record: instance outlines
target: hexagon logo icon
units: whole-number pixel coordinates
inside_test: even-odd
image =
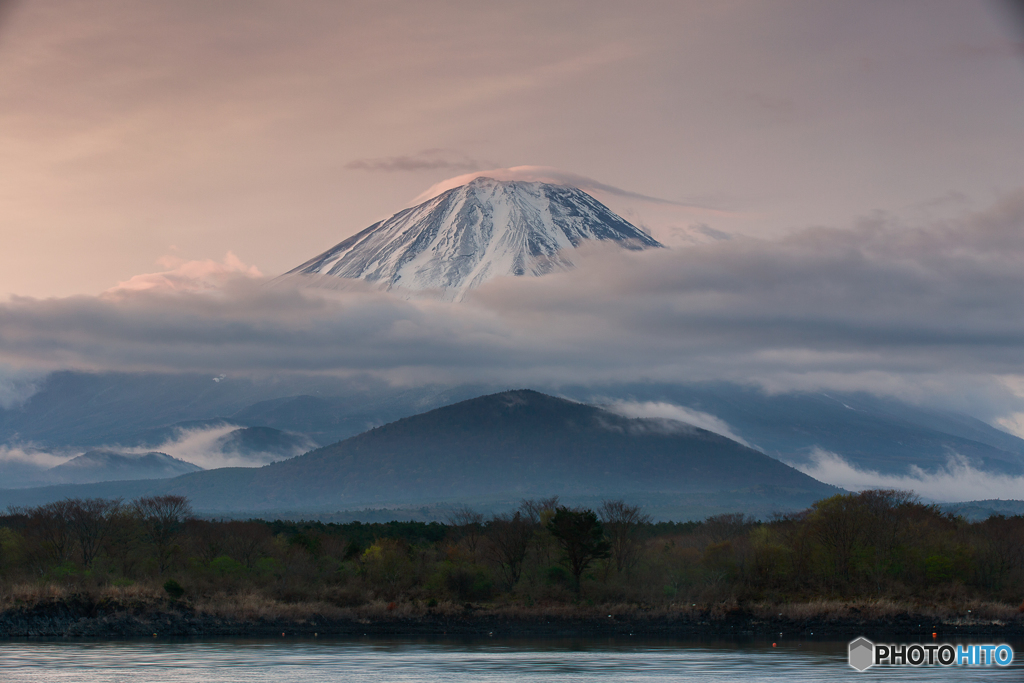
[[[873,665],[874,644],[865,638],[861,637],[849,643],[849,665],[859,671],[864,671]]]

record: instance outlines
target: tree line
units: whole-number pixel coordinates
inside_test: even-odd
[[[56,583],[87,589],[136,584],[162,586],[173,599],[257,591],[280,601],[323,600],[347,607],[380,600],[536,603],[588,601],[665,605],[700,602],[878,598],[943,600],[982,599],[1018,604],[1024,596],[1024,517],[995,516],[975,523],[926,504],[907,491],[875,490],[826,498],[804,511],[759,521],[739,514],[713,516],[699,522],[656,523],[639,507],[620,500],[607,500],[595,510],[561,505],[557,497],[522,501],[513,511],[487,516],[464,506],[451,511],[445,522],[337,523],[199,519],[181,496],[142,497],[135,500],[68,499],[32,508],[10,509],[0,517],[0,587],[21,583]]]

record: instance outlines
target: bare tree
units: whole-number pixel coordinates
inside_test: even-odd
[[[446,516],[446,520],[449,526],[455,529],[466,543],[467,548],[474,559],[483,528],[483,515],[466,506],[451,509]]]
[[[867,510],[869,519],[866,531],[871,539],[875,550],[872,571],[877,591],[881,592],[883,580],[892,564],[896,561],[896,554],[900,536],[908,521],[907,509],[919,503],[919,499],[912,491],[890,490],[871,490],[863,491],[858,494],[859,501]]]
[[[814,503],[812,521],[816,539],[823,549],[832,571],[833,585],[836,581],[849,582],[851,575],[851,565],[855,547],[862,535],[866,533],[863,507],[855,494],[839,494]]]
[[[554,515],[559,502],[558,495],[543,499],[522,499],[519,508],[523,515],[534,527],[533,539],[535,554],[545,565],[550,565],[552,561],[552,552],[554,544],[554,540],[547,528],[547,524]]]
[[[76,502],[70,499],[65,499],[33,508],[28,511],[28,527],[38,539],[49,559],[57,563],[62,563],[70,560],[74,549],[74,539],[72,531],[72,511]]]
[[[109,519],[109,525],[104,540],[104,550],[107,556],[115,562],[121,574],[125,577],[131,577],[135,575],[135,569],[142,559],[140,522],[138,514],[134,507],[122,505]]]
[[[192,509],[186,497],[173,495],[139,498],[133,502],[132,506],[141,520],[148,540],[155,546],[159,573],[163,574],[169,568],[174,541],[182,529],[185,520],[192,515]]]
[[[756,520],[741,513],[728,513],[711,516],[705,519],[700,526],[700,533],[704,538],[706,544],[719,544],[744,535],[756,524]]]
[[[190,519],[184,523],[184,533],[188,540],[190,554],[204,562],[208,563],[225,553],[229,533],[226,528],[226,523],[208,520]]]
[[[514,514],[506,513],[494,516],[487,526],[488,537],[490,541],[490,555],[498,565],[508,589],[511,590],[520,578],[523,564],[533,533],[534,526],[517,510]]]
[[[71,533],[79,550],[83,567],[90,568],[99,552],[111,526],[113,518],[121,508],[121,499],[111,500],[95,498],[73,500],[69,510]]]
[[[605,534],[611,546],[611,558],[618,572],[628,571],[634,567],[638,559],[643,543],[640,537],[640,526],[650,524],[651,516],[642,512],[639,506],[630,505],[622,500],[607,500],[603,501],[598,511],[604,527]]]
[[[546,499],[522,499],[520,505],[519,509],[528,520],[534,524],[546,525],[547,522],[553,514],[559,503],[559,498],[557,495]]]
[[[271,537],[271,533],[266,525],[249,521],[232,521],[227,523],[226,543],[229,554],[251,570],[262,555],[267,543]]]

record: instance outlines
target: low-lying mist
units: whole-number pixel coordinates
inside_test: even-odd
[[[963,456],[951,455],[943,467],[931,473],[916,466],[910,466],[906,474],[897,475],[857,468],[845,460],[841,455],[817,448],[812,454],[810,463],[789,463],[799,470],[821,481],[852,491],[861,491],[871,489],[891,489],[910,490],[924,498],[938,502],[958,502],[989,499],[1020,499],[1024,490],[1024,478],[995,474],[976,469]]]
[[[85,448],[47,449],[24,444],[0,446],[0,476],[3,488],[43,485],[49,484],[49,470],[63,464],[89,451],[110,451],[129,456],[140,456],[152,452],[159,452],[206,469],[229,467],[258,467],[280,460],[300,455],[315,446],[311,441],[297,439],[295,447],[286,450],[264,451],[238,448],[228,437],[244,427],[228,423],[221,423],[216,425],[175,429],[171,437],[155,445],[132,445],[114,444]]]

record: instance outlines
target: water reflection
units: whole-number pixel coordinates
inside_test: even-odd
[[[0,642],[0,679],[6,683],[38,682],[117,683],[167,682],[254,683],[271,680],[278,683],[342,681],[354,683],[386,681],[422,683],[476,681],[712,681],[852,681],[889,680],[923,681],[1022,680],[1024,647],[1014,642],[1018,663],[1005,669],[952,667],[886,668],[857,673],[846,665],[846,642],[792,641],[773,648],[771,642],[611,640],[599,639],[555,640],[364,639],[360,640],[282,638],[278,640],[85,641]]]

